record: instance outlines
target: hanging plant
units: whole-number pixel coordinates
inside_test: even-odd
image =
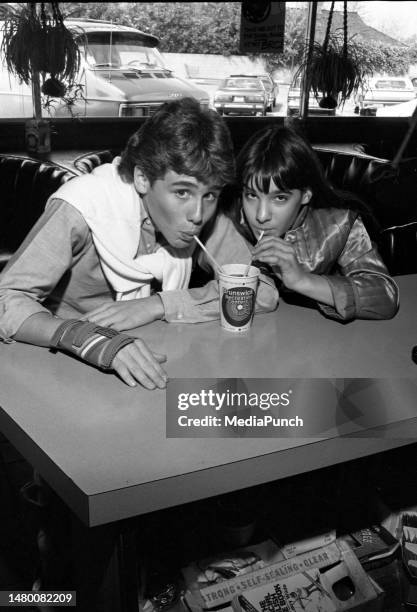
[[[297,71],[295,77],[305,74],[309,87],[322,108],[334,109],[339,103],[344,104],[347,99],[363,85],[364,70],[358,53],[354,44],[348,40],[347,27],[347,0],[344,1],[344,20],[343,35],[330,35],[334,6],[333,0],[329,14],[325,38],[322,44],[315,42],[310,55],[306,54],[306,58]]]
[[[84,94],[84,85],[77,83],[67,86],[63,93],[60,88],[62,84],[59,81],[55,82],[51,79],[48,79],[44,84],[43,89],[45,96],[43,107],[46,109],[49,114],[53,115],[56,110],[57,105],[64,104],[72,118],[77,118],[78,114],[74,111],[76,102],[81,100],[87,103]]]
[[[56,77],[52,77],[45,80],[42,85],[41,90],[44,95],[55,98],[63,98],[67,92],[67,88],[65,84],[61,81],[55,78]]]
[[[318,44],[314,45],[310,71],[310,82],[312,90],[321,107],[326,108],[336,108],[339,102],[343,104],[351,95],[361,87],[363,77],[361,68],[356,57],[356,52],[353,45],[347,47],[348,51],[345,53],[345,45],[341,43],[340,38],[336,36],[332,36],[329,40],[326,48]]]
[[[53,81],[62,83],[61,91],[65,86],[65,82],[69,85],[74,84],[80,65],[80,51],[73,35],[66,27],[57,2],[50,3],[29,3],[8,11],[4,23],[4,34],[1,49],[8,71],[18,77],[20,81],[30,85],[34,74],[39,72],[46,83],[48,73]]]

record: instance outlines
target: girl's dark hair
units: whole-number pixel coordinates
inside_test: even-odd
[[[125,181],[132,182],[135,165],[139,167],[151,183],[163,177],[167,171],[172,170],[179,174],[189,175],[204,183],[211,179],[215,179],[221,184],[226,184],[234,180],[234,163],[233,146],[228,128],[217,112],[201,108],[198,102],[191,98],[183,98],[179,100],[164,103],[130,138],[121,156],[121,161],[118,167],[120,174]]]
[[[371,234],[375,234],[377,230],[375,220],[368,206],[354,194],[344,191],[335,189],[325,175],[318,156],[305,138],[293,129],[285,127],[268,127],[254,133],[251,138],[247,141],[237,156],[237,181],[240,191],[243,186],[251,185],[263,193],[268,193],[271,179],[279,189],[285,191],[310,188],[313,194],[309,205],[315,208],[347,208],[355,210],[361,215]],[[235,203],[234,210],[223,211],[237,221],[237,214],[240,214],[240,205]]]

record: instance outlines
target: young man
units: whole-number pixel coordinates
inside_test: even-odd
[[[213,282],[204,288],[188,289],[196,236],[216,213],[218,197],[224,185],[234,178],[234,166],[231,139],[226,125],[216,112],[202,110],[196,100],[186,99],[166,103],[131,136],[120,158],[95,169],[91,174],[75,178],[64,185],[49,199],[44,213],[0,276],[0,337],[67,351],[100,368],[115,370],[125,383],[134,387],[138,382],[148,389],[165,387],[167,376],[162,366],[165,356],[152,352],[143,341],[119,332],[159,319],[187,322],[210,320],[218,315],[217,290]],[[162,291],[154,293],[154,280],[160,283]]]

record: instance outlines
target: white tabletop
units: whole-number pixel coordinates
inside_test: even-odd
[[[104,373],[61,353],[54,353],[42,348],[15,343],[0,346],[0,429],[26,458],[31,462],[86,524],[93,526],[260,483],[402,445],[417,438],[417,418],[395,421],[395,405],[390,406],[386,437],[340,438],[330,433],[325,441],[302,438],[247,438],[167,439],[165,431],[165,391],[148,391],[142,388],[131,389],[110,373]],[[411,361],[411,348],[417,341],[417,275],[397,277],[402,305],[397,316],[390,321],[356,321],[345,324],[330,320],[315,310],[280,302],[277,312],[256,316],[251,331],[241,336],[222,330],[217,322],[192,325],[157,323],[135,330],[150,346],[168,356],[166,367],[170,378],[344,378],[417,379],[417,365]]]

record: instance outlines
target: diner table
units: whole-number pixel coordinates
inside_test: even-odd
[[[168,438],[166,434],[166,391],[127,387],[112,373],[103,372],[63,353],[20,343],[0,344],[0,430],[61,498],[77,519],[85,542],[87,535],[109,533],[109,528],[135,516],[252,486],[405,445],[417,440],[417,396],[410,413],[402,414],[395,397],[384,408],[387,420],[359,436],[341,436],[337,427],[320,437],[218,438]],[[218,321],[198,324],[171,324],[161,321],[133,330],[133,334],[144,339],[152,349],[168,356],[165,367],[170,379],[382,379],[393,382],[405,379],[417,385],[417,365],[411,358],[412,347],[417,344],[417,274],[396,277],[400,292],[400,310],[392,320],[357,320],[345,323],[328,318],[315,308],[292,304],[281,299],[276,312],[256,315],[249,331],[242,334],[229,332],[221,328]],[[110,553],[121,542],[113,530],[109,546]],[[118,610],[114,600],[110,608]]]

